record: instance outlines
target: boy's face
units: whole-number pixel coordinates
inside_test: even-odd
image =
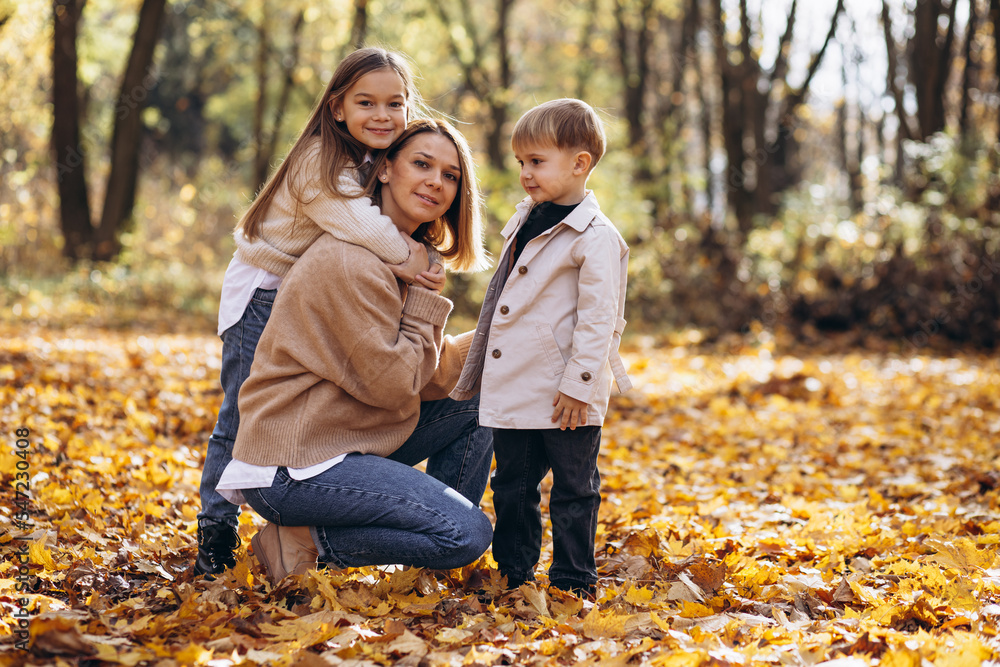
[[[564,205],[578,204],[583,198],[586,179],[586,170],[590,161],[581,169],[579,156],[581,152],[561,149],[553,146],[528,144],[517,147],[515,158],[520,166],[520,184],[535,203],[548,202]]]

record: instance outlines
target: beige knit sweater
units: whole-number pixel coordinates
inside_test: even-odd
[[[455,385],[471,343],[471,332],[455,338],[442,334],[452,303],[434,292],[411,286],[402,298],[401,286],[382,262],[371,252],[323,233],[287,274],[259,343],[250,375],[239,393],[240,424],[233,454],[234,458],[255,465],[275,465],[299,468],[317,464],[343,453],[358,452],[386,456],[399,447],[414,430],[422,401],[444,398]]]
[[[324,231],[339,239],[369,249],[384,261],[395,264],[405,262],[409,249],[390,219],[366,197],[344,198],[327,191],[320,180],[320,142],[317,137],[308,148],[301,164],[291,166],[285,181],[278,187],[258,236],[251,243],[238,228],[234,235],[237,244],[236,259],[280,276],[285,275],[294,263]],[[356,169],[345,169],[341,174],[339,185],[342,192],[348,194],[361,193]],[[291,184],[300,199],[293,197]]]

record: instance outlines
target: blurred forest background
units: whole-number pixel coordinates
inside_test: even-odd
[[[213,329],[222,276],[234,248],[230,234],[241,212],[296,135],[339,59],[358,44],[379,44],[408,53],[417,68],[421,92],[434,108],[458,121],[474,148],[488,202],[490,248],[499,250],[499,230],[522,195],[508,144],[511,125],[523,111],[544,100],[576,95],[604,111],[611,147],[589,183],[632,246],[629,316],[632,330],[687,330],[693,342],[729,332],[786,333],[806,342],[840,330],[922,346],[952,340],[993,348],[1000,333],[1000,57],[1000,0],[448,0],[53,0],[0,0],[0,311],[2,319],[46,323],[157,324]],[[488,275],[452,277],[448,286],[461,318],[474,319]]]

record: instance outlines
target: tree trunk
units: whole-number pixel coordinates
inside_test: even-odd
[[[943,0],[918,0],[914,10],[914,32],[911,42],[912,53],[910,69],[916,92],[919,139],[925,140],[935,133],[944,130],[946,126],[946,115],[944,91],[951,65],[951,49],[954,33],[954,16],[958,0],[952,0],[947,16],[948,25],[943,44],[940,43],[939,20],[944,14]]]
[[[118,235],[131,218],[138,181],[139,159],[143,127],[141,116],[149,92],[157,80],[151,69],[154,52],[163,18],[167,0],[143,0],[132,49],[126,68],[116,112],[111,148],[111,165],[100,226],[97,231],[94,258],[100,260],[112,259],[119,250]]]
[[[892,95],[898,124],[895,146],[895,160],[893,182],[898,186],[902,186],[904,175],[904,158],[903,147],[904,141],[912,138],[916,132],[910,125],[910,119],[905,109],[902,83],[898,78],[897,44],[892,32],[892,23],[890,11],[887,0],[883,0],[881,12],[883,29],[887,54],[887,87]]]
[[[1000,0],[990,0],[989,14],[993,29],[994,43],[994,71],[998,89],[997,93],[1000,93],[1000,58],[995,54],[1000,54]],[[997,124],[996,131],[997,140],[1000,140],[1000,111],[996,115]],[[991,151],[991,155],[996,153],[996,151]]]
[[[514,0],[497,0],[498,21],[496,32],[496,41],[498,52],[498,78],[499,90],[491,90],[488,96],[491,122],[490,131],[487,137],[487,154],[492,165],[498,169],[503,169],[507,152],[508,138],[505,126],[508,114],[508,93],[511,83],[511,67],[508,34],[510,26],[509,14]]]
[[[712,0],[713,19],[714,25],[720,28],[713,31],[720,88],[723,145],[728,161],[728,167],[725,178],[728,205],[734,211],[741,234],[745,239],[752,225],[752,192],[747,189],[747,175],[745,171],[746,153],[743,140],[744,131],[743,90],[739,76],[738,67],[730,63],[723,30],[722,0]]]
[[[714,25],[720,28],[713,31],[720,82],[723,146],[728,156],[727,189],[729,204],[736,216],[744,240],[752,228],[754,215],[758,213],[773,214],[777,207],[775,196],[794,184],[797,179],[790,166],[797,147],[794,137],[795,114],[805,101],[811,83],[835,34],[840,16],[844,10],[844,0],[838,0],[825,41],[819,51],[813,54],[803,83],[796,89],[791,89],[785,76],[788,49],[791,42],[797,4],[793,1],[774,67],[765,78],[753,46],[746,0],[739,0],[740,18],[739,53],[732,54],[739,64],[731,64],[722,15],[722,0],[713,0],[712,5]],[[785,94],[780,100],[772,100],[771,94],[779,77]],[[766,123],[777,123],[771,128],[764,127]],[[761,92],[761,83],[766,84],[765,92]],[[775,138],[768,142],[769,133]]]
[[[867,120],[859,100],[856,106],[857,120],[857,140],[855,148],[855,159],[850,172],[852,209],[856,212],[862,211],[865,203],[864,190],[864,179],[863,168],[865,157],[865,131]]]
[[[882,21],[887,53],[887,86],[893,98],[900,131],[904,139],[912,139],[913,133],[910,127],[910,122],[905,110],[904,104],[903,89],[898,80],[897,44],[892,34],[892,22],[887,0],[883,0],[882,9]]]
[[[257,97],[254,108],[253,135],[254,149],[253,182],[257,188],[265,182],[268,173],[270,156],[267,151],[267,142],[264,136],[264,123],[266,108],[268,81],[267,62],[268,64],[270,17],[269,19],[267,0],[263,0],[261,4],[261,14],[257,28],[258,37],[256,66],[257,84]]]
[[[63,255],[74,261],[88,254],[94,231],[91,222],[86,180],[84,155],[80,143],[80,101],[78,87],[77,29],[86,0],[53,0],[54,29],[53,50],[53,109],[52,148],[57,169],[58,190],[60,199],[60,224],[64,240]]]
[[[598,16],[598,0],[587,0],[587,21],[584,28],[581,32],[578,44],[577,75],[575,90],[575,96],[579,99],[587,99],[587,84],[594,71],[593,56],[591,46]]]
[[[858,213],[863,208],[862,176],[861,167],[863,162],[864,144],[863,138],[864,128],[863,122],[864,118],[860,103],[856,107],[856,126],[854,132],[849,132],[848,127],[850,123],[850,109],[847,96],[848,85],[847,66],[848,59],[846,51],[841,44],[842,58],[842,87],[844,95],[837,105],[837,129],[840,161],[842,170],[847,178],[849,190],[849,202],[852,213]],[[850,139],[853,135],[854,140],[853,149]],[[860,81],[860,73],[855,80]]]
[[[975,53],[974,49],[975,39],[979,21],[977,0],[969,0],[969,17],[966,31],[964,51],[964,66],[962,84],[959,122],[958,129],[963,141],[963,148],[968,148],[969,139],[972,137],[974,128],[970,124],[970,90],[973,86],[977,67],[974,59]]]
[[[698,92],[700,116],[700,127],[703,139],[704,152],[703,157],[703,168],[706,180],[705,194],[706,198],[706,206],[709,218],[714,217],[715,203],[715,180],[712,170],[712,135],[712,106],[709,98],[708,87],[704,85],[695,85]],[[705,73],[706,75],[699,76],[699,81],[710,81],[710,73]]]
[[[773,165],[768,164],[768,157],[765,151],[767,144],[765,130],[766,114],[770,99],[769,91],[762,94],[758,86],[761,79],[761,69],[753,54],[751,46],[751,29],[746,0],[739,0],[741,34],[740,47],[741,58],[740,71],[740,83],[744,105],[745,123],[753,140],[750,160],[744,163],[747,169],[745,173],[750,180],[746,187],[753,192],[753,213],[773,213],[771,201]],[[793,20],[795,16],[790,16],[789,23]]]
[[[635,27],[629,25],[629,19],[632,15],[631,7],[628,12],[623,4],[627,0],[615,0],[615,14],[620,64],[624,87],[624,113],[628,126],[628,139],[630,149],[636,161],[635,177],[639,181],[648,183],[652,178],[647,152],[646,129],[644,121],[646,92],[650,76],[649,59],[652,17],[654,6],[653,0],[641,0]]]
[[[290,56],[283,68],[282,87],[273,114],[273,120],[267,150],[267,163],[270,164],[277,151],[277,143],[280,135],[282,122],[284,118],[294,83],[294,71],[298,65],[300,52],[300,37],[305,21],[305,10],[299,10],[293,23],[291,34]],[[262,184],[266,178],[266,173],[264,179],[257,181]]]
[[[449,47],[463,74],[463,92],[473,94],[488,107],[489,126],[486,135],[486,150],[491,166],[501,171],[504,167],[507,150],[507,134],[505,129],[508,113],[508,101],[512,75],[509,47],[510,12],[516,0],[497,0],[497,22],[494,41],[489,43],[497,44],[497,72],[491,73],[485,67],[487,41],[480,39],[476,26],[480,19],[472,14],[471,4],[463,0],[460,4],[463,29],[471,44],[472,55],[465,57],[452,29],[453,21],[444,1],[433,2],[432,6],[445,26]]]
[[[777,115],[778,119],[776,138],[766,149],[766,154],[770,157],[766,160],[767,174],[767,189],[758,195],[758,201],[764,201],[765,210],[772,211],[774,206],[773,196],[784,191],[793,184],[797,177],[793,177],[790,167],[798,147],[794,135],[795,117],[799,107],[804,103],[812,81],[824,58],[826,50],[833,41],[841,15],[844,11],[845,5],[844,0],[838,0],[834,10],[829,29],[822,46],[812,57],[804,80],[798,88],[786,93]]]
[[[367,10],[368,0],[354,0],[354,18],[352,24],[351,43],[355,49],[363,48],[367,39],[368,25],[368,14]]]
[[[653,219],[655,225],[671,229],[674,225],[673,218],[682,213],[690,218],[693,212],[693,192],[686,174],[695,166],[688,160],[689,151],[684,150],[680,136],[690,117],[693,104],[687,100],[684,91],[685,76],[690,64],[697,66],[695,39],[700,22],[698,0],[684,0],[677,45],[671,54],[670,85],[669,94],[657,95],[653,128],[657,146],[654,150],[662,157],[658,162],[650,165],[656,168],[650,179],[663,184],[651,190],[648,194],[653,206]],[[674,201],[672,183],[679,180],[682,200],[678,202]],[[659,19],[665,28],[669,25],[662,15]],[[650,82],[653,87],[659,85],[655,79]]]

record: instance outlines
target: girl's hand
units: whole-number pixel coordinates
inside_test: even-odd
[[[577,425],[582,426],[586,426],[587,410],[588,404],[559,392],[553,400],[554,409],[551,421],[555,423],[561,419],[560,430],[566,430],[567,424],[570,428],[570,430],[575,430]]]
[[[423,272],[416,276],[414,283],[434,292],[440,294],[446,283],[446,273],[442,265],[437,263],[432,263],[429,270]]]
[[[407,260],[400,264],[386,264],[393,275],[407,284],[412,284],[418,275],[429,270],[430,266],[426,247],[409,236],[401,233],[409,248],[410,254]]]

